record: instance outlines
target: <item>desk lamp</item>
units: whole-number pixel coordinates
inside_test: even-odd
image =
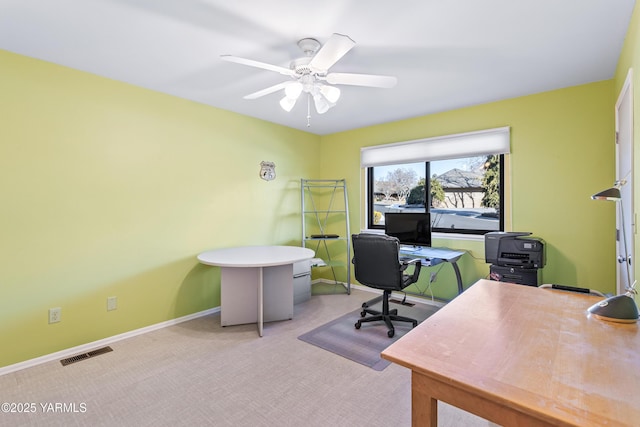
[[[624,251],[624,257],[620,257],[619,261],[625,263],[627,279],[626,293],[608,298],[595,304],[588,309],[588,312],[594,315],[598,319],[621,323],[634,323],[638,320],[639,316],[638,308],[634,299],[636,281],[631,284],[628,254],[626,236],[624,225],[624,218],[620,188],[626,184],[626,180],[619,180],[615,182],[613,187],[607,189],[590,196],[594,200],[601,200],[614,201],[620,208],[620,213]]]

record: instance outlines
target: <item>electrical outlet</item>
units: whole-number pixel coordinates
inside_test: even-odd
[[[60,322],[61,320],[61,309],[62,308],[59,307],[55,308],[50,308],[49,311],[49,324],[54,323]]]
[[[107,300],[107,311],[117,310],[117,297],[113,296],[114,297],[108,297]]]

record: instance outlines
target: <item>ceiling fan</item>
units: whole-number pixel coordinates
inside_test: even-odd
[[[321,115],[334,106],[340,97],[340,89],[334,85],[349,85],[382,88],[390,88],[395,86],[397,82],[397,77],[380,75],[328,72],[330,68],[355,46],[355,42],[349,37],[345,35],[334,33],[323,46],[316,39],[310,38],[301,39],[297,44],[304,53],[303,57],[293,60],[288,68],[230,55],[222,55],[221,59],[227,61],[277,72],[292,79],[244,96],[244,99],[255,99],[279,91],[283,88],[285,95],[279,103],[286,112],[290,112],[303,92],[308,94],[308,112],[310,108],[310,100],[313,99],[316,111]]]

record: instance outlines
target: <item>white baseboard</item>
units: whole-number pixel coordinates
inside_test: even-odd
[[[125,339],[140,335],[187,321],[221,311],[219,306],[211,309],[206,310],[155,324],[99,340],[63,350],[53,353],[0,368],[0,376],[42,364],[79,354]]]
[[[60,351],[0,368],[0,376],[35,366],[86,352],[121,340],[140,335],[207,315],[219,312],[220,306],[210,309],[184,316],[113,336]],[[415,303],[443,306],[444,303],[437,301],[433,301],[423,298],[407,295],[405,300]],[[352,283],[350,288],[382,295],[382,291],[367,287],[356,283]],[[336,282],[325,279],[316,279],[311,283],[325,283],[332,284]],[[404,298],[404,294],[398,293],[393,293],[392,298]],[[340,284],[346,286],[345,282]]]

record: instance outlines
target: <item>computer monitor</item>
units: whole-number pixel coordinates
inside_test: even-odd
[[[431,225],[429,213],[390,213],[385,213],[385,234],[398,238],[401,244],[405,245],[420,246],[431,246]]]

